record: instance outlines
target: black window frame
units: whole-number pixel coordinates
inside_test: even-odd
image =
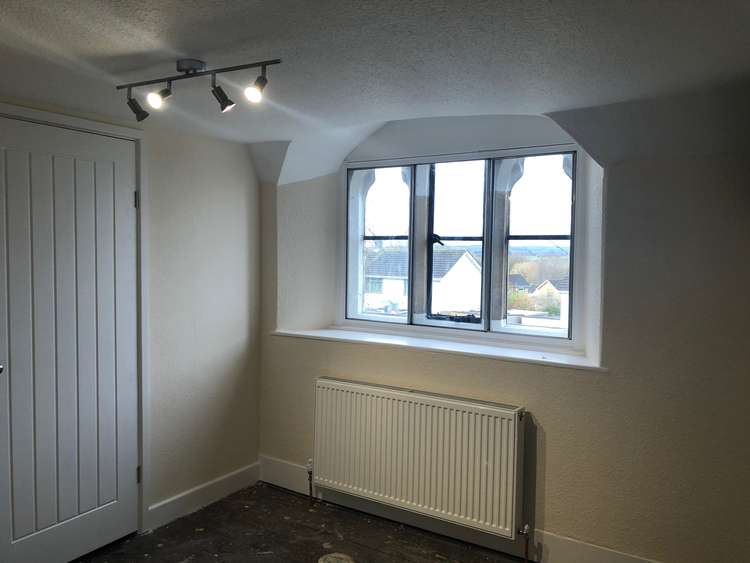
[[[486,224],[487,220],[487,176],[490,163],[488,159],[473,159],[484,161],[485,165],[485,184],[483,190],[482,228],[483,234],[479,236],[441,236],[435,232],[434,224],[435,204],[435,167],[437,162],[429,163],[427,219],[427,228],[428,232],[426,248],[425,313],[426,318],[433,320],[448,321],[458,323],[483,324],[487,316],[486,304],[484,297],[485,276],[484,269],[489,260],[485,257],[487,242]],[[471,315],[460,316],[441,315],[432,312],[433,272],[435,245],[443,245],[443,241],[474,241],[482,243],[482,284],[480,290],[480,313],[478,317]]]

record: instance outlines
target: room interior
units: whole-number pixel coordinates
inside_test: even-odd
[[[542,563],[725,563],[748,560],[750,376],[742,331],[750,308],[750,206],[748,150],[750,46],[747,3],[623,2],[398,2],[178,0],[122,2],[9,0],[0,3],[0,389],[0,561],[11,563],[82,561],[536,561]]]

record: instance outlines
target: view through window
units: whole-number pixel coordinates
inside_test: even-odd
[[[347,278],[347,318],[363,319],[495,331],[525,332],[569,338],[572,282],[573,200],[575,169],[575,153],[566,153],[353,170],[349,172]]]
[[[550,330],[567,335],[569,323],[570,291],[573,154],[561,155],[550,155],[503,160],[502,165],[517,172],[509,178],[511,185],[496,185],[496,191],[507,192],[508,232],[506,239],[507,272],[505,302],[501,326],[515,326]],[[498,175],[496,181],[504,181]]]
[[[350,178],[350,190],[356,191],[354,199],[350,199],[350,214],[354,208],[355,222],[360,227],[354,240],[356,257],[352,262],[357,264],[356,275],[350,276],[349,285],[357,289],[357,296],[349,305],[350,316],[368,315],[375,320],[385,316],[387,320],[406,320],[408,304],[410,205],[410,167],[396,167],[352,171]]]
[[[428,223],[431,234],[427,243],[428,267],[431,281],[428,288],[428,319],[475,323],[480,323],[482,314],[482,265],[483,261],[485,178],[487,161],[475,161],[440,163],[431,166],[429,177],[429,194]]]

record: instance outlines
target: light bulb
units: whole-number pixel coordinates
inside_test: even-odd
[[[159,109],[163,106],[163,101],[162,97],[158,92],[152,92],[147,95],[147,101],[150,106],[155,109]]]
[[[255,85],[251,85],[246,88],[244,92],[247,99],[252,103],[258,103],[262,101],[262,93],[260,89]]]
[[[254,83],[246,88],[244,92],[247,99],[252,103],[256,104],[262,101],[263,97],[263,92],[268,82],[267,78],[265,76],[265,66],[263,72],[260,76],[258,76]]]

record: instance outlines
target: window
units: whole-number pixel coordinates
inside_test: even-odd
[[[411,205],[411,167],[375,168],[349,171],[349,214],[348,273],[347,284],[351,295],[347,302],[347,317],[396,322],[406,322],[408,313],[408,286],[410,263],[409,241]]]
[[[498,287],[504,287],[502,295],[495,300],[491,329],[499,330],[539,331],[550,335],[567,337],[570,333],[571,246],[572,236],[574,170],[574,153],[518,158],[509,158],[495,161],[493,200],[495,216],[503,217],[495,223],[504,227],[498,234],[502,239],[501,256],[505,258],[497,261],[493,278]]]
[[[427,324],[437,320],[479,325],[482,320],[482,274],[484,231],[484,205],[487,162],[483,161],[468,161],[420,165],[427,168],[427,224],[426,267],[428,279],[425,296],[424,314],[418,317],[418,322]]]
[[[421,163],[405,166],[348,170],[347,318],[439,327],[490,333],[507,333],[568,339],[572,336],[573,266],[576,166],[576,151],[551,154],[538,154],[458,161]]]

